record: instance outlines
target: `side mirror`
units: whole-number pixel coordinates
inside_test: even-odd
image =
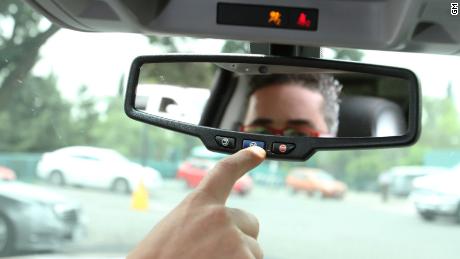
[[[307,160],[316,150],[405,146],[415,143],[419,135],[420,127],[420,93],[418,81],[414,73],[406,69],[348,62],[301,58],[292,58],[252,55],[163,55],[137,57],[131,67],[125,102],[125,112],[130,118],[164,128],[199,137],[209,150],[227,153],[233,153],[248,146],[257,145],[265,149],[269,158],[295,160]]]

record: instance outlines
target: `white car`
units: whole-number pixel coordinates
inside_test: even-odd
[[[129,193],[139,187],[141,181],[148,190],[153,190],[159,187],[162,183],[162,178],[160,173],[156,170],[152,168],[139,165],[129,160],[114,150],[100,148],[80,146],[76,146],[59,149],[49,153],[45,153],[37,165],[37,177],[47,180],[51,183],[58,185],[62,185],[66,184],[85,187],[106,188],[118,193]]]
[[[392,168],[384,174],[387,179],[385,180],[389,181],[389,186],[391,194],[402,197],[407,197],[411,193],[414,179],[425,176],[433,174],[438,174],[447,172],[449,170],[441,167],[425,166],[398,166]]]
[[[418,178],[413,181],[413,190],[411,194],[411,198],[419,214],[426,220],[432,220],[439,215],[443,215],[454,216],[457,222],[460,223],[460,171],[452,171],[452,172],[440,174],[436,174]]]

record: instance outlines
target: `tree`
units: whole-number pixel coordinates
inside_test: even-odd
[[[0,146],[0,151],[17,152],[39,152],[52,150],[72,144],[73,126],[70,115],[71,105],[62,99],[59,92],[56,87],[56,80],[52,75],[46,78],[42,78],[29,76],[10,96],[10,101],[15,104],[6,107],[0,111],[0,135],[2,139]]]
[[[216,67],[212,63],[169,63],[147,64],[143,65],[140,74],[139,83],[153,83],[173,85],[190,87],[205,88],[210,88],[216,72]]]
[[[123,107],[123,99],[120,97],[113,97],[109,100],[107,110],[104,117],[87,133],[95,140],[90,144],[95,146],[112,148],[129,157],[138,159],[147,155],[147,159],[151,159],[168,161],[174,150],[182,155],[187,154],[191,146],[198,145],[200,141],[195,138],[156,127],[151,126],[131,119],[124,114]],[[142,143],[145,141],[149,143]]]
[[[429,128],[429,130],[423,131],[419,143],[424,146],[440,148],[460,148],[460,137],[458,133],[460,132],[460,119],[457,111],[454,97],[448,92],[451,92],[449,85],[447,92],[448,91],[447,97],[443,99],[426,97],[423,100],[423,108],[424,115],[422,118],[423,128]]]
[[[334,48],[335,54],[334,59],[348,60],[355,61],[360,61],[362,58],[364,54],[360,51],[358,50],[350,49]]]
[[[0,91],[0,110],[10,104],[11,97],[15,90],[14,88],[24,82],[30,74],[31,70],[39,58],[39,49],[49,38],[57,32],[59,28],[54,24],[43,30],[39,25],[44,18],[32,10],[24,1],[10,0],[2,0],[0,3],[0,14],[3,21],[12,21],[12,23],[6,22],[0,28],[1,32],[0,41],[0,56],[2,59],[0,62],[0,78],[1,82]],[[6,33],[10,29],[12,33]]]
[[[159,46],[161,48],[166,52],[178,52],[179,50],[177,46],[176,41],[180,39],[183,41],[187,38],[183,37],[178,38],[178,37],[158,36],[150,35],[148,37],[150,44]]]
[[[223,46],[221,52],[226,53],[249,53],[249,44],[248,42],[238,41],[227,40]]]
[[[101,114],[97,109],[97,103],[104,100],[98,100],[89,94],[87,86],[83,85],[79,89],[77,97],[72,106],[72,120],[75,122],[73,127],[72,142],[76,143],[80,145],[92,145],[98,141],[98,139],[92,132],[94,128],[98,126],[100,120]]]

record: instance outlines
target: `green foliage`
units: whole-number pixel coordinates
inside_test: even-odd
[[[204,88],[210,88],[216,72],[216,67],[209,63],[160,63],[156,64],[146,64],[141,69],[139,81],[141,83],[156,83],[163,84]]]
[[[226,53],[249,53],[249,44],[248,42],[238,41],[227,40],[222,48],[221,52]]]
[[[132,120],[125,115],[123,109],[123,99],[120,97],[113,97],[108,100],[108,108],[101,118],[93,122],[94,126],[88,129],[85,134],[92,142],[79,142],[82,144],[114,149],[127,156],[134,159],[143,159],[170,160],[174,158],[181,157],[188,154],[188,150],[193,146],[199,143],[195,138],[148,125],[143,123]]]
[[[423,103],[424,113],[422,117],[423,123],[423,128],[428,129],[421,132],[423,133],[420,139],[420,144],[434,148],[456,148],[460,147],[460,119],[455,107],[455,101],[452,96],[448,96],[446,99],[424,98]]]
[[[0,135],[2,139],[0,143],[0,152],[42,152],[51,151],[62,147],[76,145],[87,145],[114,149],[133,159],[140,159],[175,160],[187,155],[190,148],[200,143],[194,138],[147,125],[130,119],[123,112],[123,99],[119,97],[113,97],[106,100],[107,108],[105,112],[98,112],[96,105],[104,102],[88,95],[86,91],[86,87],[82,87],[78,96],[78,102],[71,104],[62,98],[56,86],[56,79],[51,76],[47,78],[30,77],[14,92],[12,101],[16,104],[0,111]]]
[[[164,37],[151,35],[152,36],[148,36],[148,37],[150,44],[155,45],[160,47],[166,52],[178,52],[179,49],[178,48],[176,42],[178,39],[178,38],[169,37],[165,36]],[[183,37],[182,40],[184,39]]]
[[[11,97],[11,102],[15,104],[0,110],[0,135],[2,140],[0,144],[0,150],[4,151],[15,152],[23,151],[36,152],[53,149],[71,144],[72,139],[71,136],[73,131],[70,116],[71,105],[63,100],[60,95],[55,86],[56,81],[54,77],[43,78],[33,77],[28,77],[24,82],[17,87]]]
[[[39,24],[43,18],[31,9],[24,1],[10,0],[2,0],[0,3],[0,18],[5,21],[0,28],[0,83],[0,109],[10,104],[11,97],[17,86],[29,76],[32,69],[39,57],[38,53],[41,46],[58,30],[58,26],[52,25],[44,30],[40,29]]]
[[[359,61],[362,59],[363,55],[363,54],[361,51],[352,49],[348,49],[334,48],[335,54],[335,59],[348,60],[355,61]]]
[[[10,36],[5,33],[5,26],[0,27],[0,45],[2,48],[6,48],[9,46],[4,46],[9,44],[16,45],[23,44],[28,38],[35,37],[42,32],[38,28],[38,23],[44,18],[38,14],[31,9],[24,1],[10,0],[2,0],[0,3],[0,14],[3,20],[9,20],[13,22],[12,26],[14,30]],[[7,57],[12,58],[17,55],[18,55],[17,51],[16,53],[11,53],[11,56]]]
[[[78,92],[77,101],[73,104],[72,111],[73,129],[74,133],[72,137],[75,143],[91,145],[89,144],[97,142],[97,137],[92,135],[91,131],[97,127],[98,125],[100,115],[96,108],[97,104],[97,100],[96,100],[88,94],[88,90],[86,86],[81,86]]]

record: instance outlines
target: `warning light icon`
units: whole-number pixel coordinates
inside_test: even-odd
[[[279,11],[270,11],[269,16],[268,24],[273,24],[277,26],[280,26],[282,21],[281,18],[282,15],[281,14]]]
[[[304,12],[301,12],[298,17],[297,21],[297,25],[302,26],[300,27],[310,28],[311,24],[311,20],[308,19],[307,16]]]

